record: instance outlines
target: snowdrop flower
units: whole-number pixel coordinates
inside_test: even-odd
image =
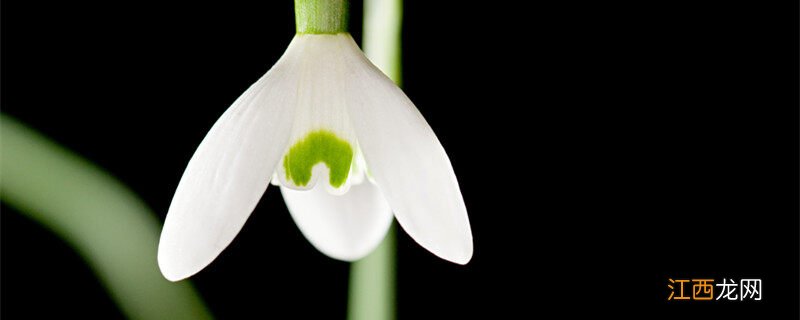
[[[189,162],[173,198],[160,239],[158,258],[160,269],[167,279],[177,281],[193,275],[213,261],[238,233],[270,183],[278,185],[292,217],[303,234],[318,250],[333,258],[349,261],[360,259],[378,246],[385,235],[394,216],[406,232],[419,244],[441,258],[465,265],[472,257],[472,236],[464,202],[455,175],[445,151],[429,126],[407,96],[365,57],[346,29],[346,0],[297,0],[296,5],[297,33],[284,54],[267,73],[242,94],[212,127]]]

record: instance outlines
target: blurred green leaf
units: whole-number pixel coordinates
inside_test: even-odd
[[[189,282],[172,283],[163,278],[157,266],[156,254],[160,225],[154,213],[126,186],[93,164],[7,116],[0,114],[0,199],[61,237],[77,251],[94,271],[125,315],[132,319],[210,319],[211,315]]]

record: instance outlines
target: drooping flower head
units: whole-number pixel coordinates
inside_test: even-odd
[[[333,258],[349,261],[360,259],[374,249],[384,237],[394,216],[406,232],[423,247],[442,258],[460,264],[466,264],[472,257],[472,236],[464,202],[448,157],[429,125],[404,93],[366,58],[346,29],[347,0],[296,0],[297,33],[284,54],[266,74],[243,93],[212,127],[189,162],[173,198],[161,236],[158,255],[159,266],[167,279],[175,281],[191,276],[209,264],[233,239],[240,230],[270,183],[278,185],[292,217],[306,238],[320,251]]]

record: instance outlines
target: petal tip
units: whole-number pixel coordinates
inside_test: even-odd
[[[435,243],[424,241],[412,235],[412,238],[421,246],[439,258],[460,265],[465,265],[469,263],[473,256],[473,246],[472,237],[470,236],[462,242],[454,242],[451,238],[449,242],[445,239],[439,239],[439,242]]]
[[[472,257],[473,256],[471,251],[466,255],[462,256],[452,260],[449,260],[452,262],[461,265],[465,265],[469,263],[471,261]]]
[[[165,252],[164,246],[159,246],[157,257],[158,266],[163,276],[168,280],[172,282],[176,282],[187,278],[198,272],[200,270],[194,271],[183,263],[180,260],[176,255]]]
[[[443,259],[459,265],[464,265],[468,264],[471,260],[473,256],[473,249],[471,241],[468,246],[466,246],[465,250],[458,252],[450,252],[446,254],[435,254]]]
[[[175,267],[175,264],[172,262],[165,262],[166,260],[159,254],[158,261],[159,268],[164,278],[172,282],[176,282],[185,279],[191,275],[179,271],[180,269]]]
[[[354,262],[359,260],[367,256],[371,252],[354,252],[356,253],[350,252],[345,253],[339,252],[333,252],[329,250],[322,249],[315,245],[318,251],[331,258],[342,261],[349,262]]]

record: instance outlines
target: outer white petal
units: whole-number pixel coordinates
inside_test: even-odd
[[[319,184],[311,190],[301,191],[290,189],[282,186],[281,191],[288,208],[294,220],[305,237],[321,252],[333,258],[348,261],[357,260],[365,256],[377,247],[387,232],[392,220],[391,210],[378,189],[371,183],[365,182],[357,185],[352,185],[347,193],[343,195],[333,195],[326,191],[325,186]]]
[[[158,254],[159,267],[166,278],[175,281],[191,276],[205,267],[229,244],[240,230],[266,189],[275,168],[286,147],[291,131],[297,82],[297,56],[304,50],[293,41],[279,61],[260,79],[241,95],[213,126],[199,146],[186,168],[170,206],[160,240]]]
[[[472,235],[465,205],[453,169],[443,148],[432,130],[414,105],[395,84],[367,60],[351,38],[344,46],[348,49],[348,77],[346,89],[350,114],[359,144],[369,170],[404,230],[421,245],[441,258],[464,265],[470,260],[473,252]]]

